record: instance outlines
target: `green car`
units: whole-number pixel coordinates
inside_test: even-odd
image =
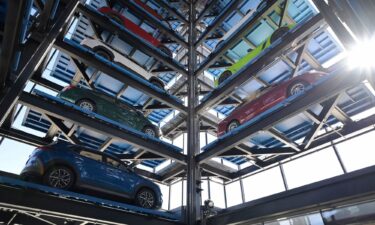
[[[247,64],[253,59],[260,54],[263,50],[267,48],[278,39],[288,32],[291,29],[296,25],[292,24],[287,26],[283,26],[274,31],[270,37],[269,37],[262,43],[259,46],[252,50],[246,55],[234,64],[226,69],[219,77],[218,79],[215,79],[215,87],[219,86],[222,83],[230,76],[238,71]]]
[[[153,137],[159,137],[159,129],[154,125],[139,111],[132,106],[124,102],[114,98],[113,97],[103,93],[73,86],[68,86],[63,89],[58,95],[60,98],[75,104],[85,110],[94,112],[113,120],[131,127]]]

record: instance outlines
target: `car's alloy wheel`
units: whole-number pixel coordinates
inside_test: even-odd
[[[102,49],[97,49],[93,51],[98,55],[99,55],[109,61],[113,61],[113,60],[110,54],[106,51]]]
[[[152,137],[156,137],[156,132],[154,128],[150,126],[145,126],[142,130],[145,134]]]
[[[50,169],[45,175],[44,182],[49,186],[61,189],[65,189],[65,190],[69,189],[73,186],[74,180],[74,174],[71,169],[68,168],[63,166],[58,166]]]
[[[164,86],[159,82],[155,80],[152,80],[149,82],[161,89],[164,90]]]
[[[151,208],[155,208],[156,202],[156,200],[154,192],[148,189],[141,189],[137,194],[136,199],[137,205],[141,206],[141,207],[150,209]]]
[[[218,83],[219,83],[219,85],[221,84],[228,78],[232,75],[232,72],[228,70],[226,71],[225,71],[220,75]]]
[[[291,85],[290,86],[288,89],[288,96],[291,96],[302,93],[305,91],[307,84],[307,83],[300,81],[298,82],[296,82]]]
[[[279,28],[273,32],[272,36],[271,34],[270,42],[271,44],[275,42],[277,40],[282,37],[289,31],[289,27],[281,27]]]
[[[77,105],[84,110],[94,112],[96,111],[96,107],[94,103],[90,100],[84,99],[82,99],[76,102]]]
[[[231,122],[230,122],[227,128],[228,133],[229,132],[237,128],[238,126],[239,128],[239,122],[235,120]]]

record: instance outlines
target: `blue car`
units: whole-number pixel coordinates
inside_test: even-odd
[[[53,144],[36,148],[30,156],[24,168],[21,173],[21,177],[26,180],[45,184],[49,186],[66,190],[79,189],[83,189],[118,197],[125,198],[144,208],[160,208],[162,204],[162,195],[159,186],[151,181],[140,176],[135,173],[125,164],[117,158],[112,155],[88,149],[79,145],[75,145],[65,142],[57,142]]]

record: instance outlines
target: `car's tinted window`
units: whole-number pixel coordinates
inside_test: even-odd
[[[107,157],[106,159],[106,163],[110,165],[115,167],[119,167],[121,163],[116,160],[115,160],[111,158]]]
[[[91,159],[101,162],[102,162],[103,158],[102,155],[88,151],[84,150],[81,150],[80,153],[80,155],[84,156]]]

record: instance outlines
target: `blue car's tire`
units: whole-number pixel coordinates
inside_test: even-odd
[[[152,209],[156,207],[157,199],[154,191],[151,190],[147,188],[141,188],[137,193],[135,198],[135,202],[138,206],[149,209]]]
[[[69,168],[65,166],[53,166],[44,174],[43,179],[43,183],[49,186],[65,190],[70,190],[74,185],[75,179],[75,175],[73,171]]]

